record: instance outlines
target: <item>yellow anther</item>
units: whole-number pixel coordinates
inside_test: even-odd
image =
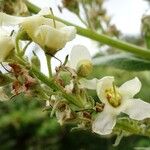
[[[119,92],[118,92],[117,88],[114,84],[113,82],[113,86],[110,88],[105,90],[106,97],[110,105],[116,108],[117,107],[121,104],[121,98],[122,98]]]

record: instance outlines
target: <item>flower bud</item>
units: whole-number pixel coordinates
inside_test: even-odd
[[[37,69],[40,70],[41,68],[41,66],[39,58],[35,55],[33,55],[31,59],[31,63],[34,67],[35,65]]]
[[[86,77],[92,72],[93,66],[91,61],[89,60],[84,60],[80,61],[77,65],[77,74],[82,77]]]

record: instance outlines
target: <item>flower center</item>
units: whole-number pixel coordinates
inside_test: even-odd
[[[122,99],[121,95],[118,90],[116,86],[113,84],[113,87],[110,88],[105,90],[106,97],[110,105],[116,108],[116,107],[120,106],[121,102],[121,97]]]

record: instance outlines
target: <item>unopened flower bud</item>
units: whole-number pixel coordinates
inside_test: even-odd
[[[86,77],[92,72],[93,66],[91,61],[89,60],[83,60],[79,62],[77,66],[77,73],[79,76]]]
[[[31,59],[31,63],[34,67],[35,65],[37,69],[40,70],[41,68],[40,59],[35,55],[33,55]]]

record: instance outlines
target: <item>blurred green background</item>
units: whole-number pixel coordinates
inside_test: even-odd
[[[133,135],[129,137],[124,137],[120,143],[118,147],[113,147],[114,142],[116,137],[115,136],[110,138],[104,138],[98,135],[91,133],[87,131],[70,131],[71,127],[68,125],[61,127],[54,118],[50,118],[49,113],[41,111],[44,107],[45,103],[41,100],[26,98],[22,95],[16,97],[9,101],[5,102],[0,102],[0,150],[15,149],[43,150],[100,150],[98,149],[105,150],[131,150],[142,147],[150,147],[150,138],[146,137],[137,136]],[[141,79],[143,87],[141,91],[137,97],[141,96],[140,97],[145,100],[150,100],[150,95],[149,91],[150,83],[149,72],[146,71],[142,72],[131,72],[123,71],[118,69],[97,67],[94,72],[92,76],[100,78],[107,75],[115,75],[118,85],[120,85],[125,81],[131,79],[135,76],[137,76]],[[92,94],[95,96],[95,93]]]

